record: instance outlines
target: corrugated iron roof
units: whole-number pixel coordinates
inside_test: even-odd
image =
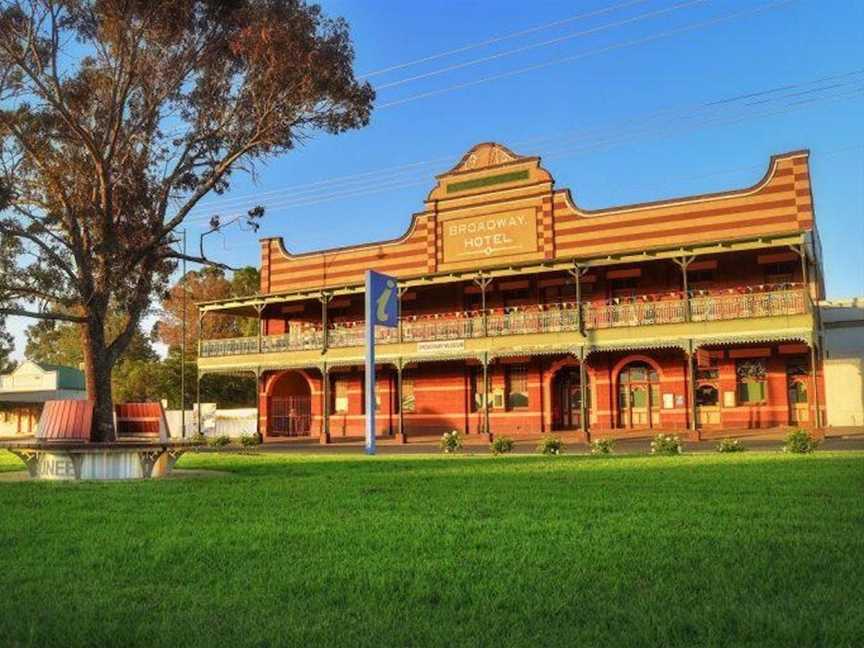
[[[47,401],[44,406],[36,433],[36,438],[45,441],[90,441],[94,405],[93,401],[66,400],[64,401]]]

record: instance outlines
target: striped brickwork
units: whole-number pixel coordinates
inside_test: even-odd
[[[774,156],[763,179],[752,187],[729,192],[591,211],[577,207],[566,189],[554,190],[552,178],[536,157],[520,157],[495,144],[483,144],[473,148],[453,170],[438,177],[436,186],[429,194],[424,211],[415,214],[406,235],[394,240],[297,255],[285,250],[280,238],[262,240],[261,292],[270,293],[360,284],[364,271],[371,268],[399,277],[419,277],[437,272],[479,269],[514,263],[578,258],[584,259],[631,252],[808,231],[813,228],[813,209],[806,151]],[[515,214],[536,220],[536,240],[526,240],[510,254],[462,259],[445,259],[443,239],[448,226],[477,219],[507,217]]]

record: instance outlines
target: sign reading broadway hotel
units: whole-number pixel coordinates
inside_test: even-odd
[[[445,262],[455,262],[479,258],[536,252],[537,248],[537,228],[536,213],[533,208],[529,208],[500,214],[477,216],[448,221],[443,224],[443,254]]]

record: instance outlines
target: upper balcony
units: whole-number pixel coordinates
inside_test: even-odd
[[[696,327],[716,322],[769,320],[774,317],[778,328],[783,328],[778,318],[807,315],[810,311],[810,298],[802,284],[785,284],[777,286],[753,286],[717,291],[692,291],[686,299],[681,293],[670,292],[615,299],[605,303],[583,303],[580,309],[575,302],[565,302],[458,312],[444,312],[431,315],[402,317],[398,329],[378,328],[375,339],[381,345],[454,340],[477,340],[529,335],[552,336],[571,334],[587,339],[607,329],[619,329],[619,334],[612,336],[623,340],[639,332],[664,330],[663,325],[683,325]],[[202,358],[265,354],[362,347],[364,340],[364,322],[360,320],[329,323],[325,336],[321,323],[294,323],[287,334],[207,340],[201,342],[200,354]]]

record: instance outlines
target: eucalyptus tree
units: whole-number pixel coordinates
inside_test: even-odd
[[[353,47],[345,20],[324,16],[320,7],[297,0],[7,0],[0,3],[0,195],[6,208],[0,213],[0,314],[74,323],[80,327],[89,396],[95,402],[94,440],[113,440],[111,371],[134,335],[154,296],[162,294],[179,258],[219,266],[199,249],[187,255],[177,251],[178,230],[205,195],[227,191],[233,174],[253,171],[259,162],[285,153],[317,133],[336,134],[368,124],[374,98],[373,89],[353,74]],[[105,327],[109,313],[122,317],[123,325],[115,335]],[[257,207],[244,216],[253,223],[263,212]],[[219,217],[212,218],[209,228],[221,228]]]

